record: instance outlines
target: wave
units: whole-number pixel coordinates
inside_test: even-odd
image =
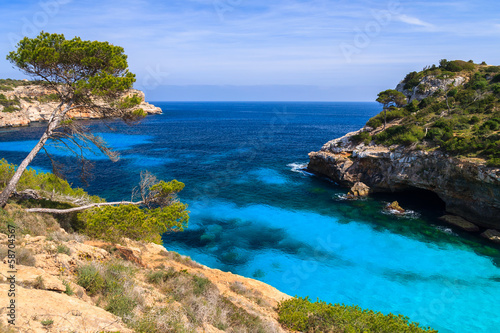
[[[405,212],[403,213],[393,209],[383,209],[382,212],[382,214],[389,215],[394,215],[398,217],[413,219],[417,219],[421,217],[421,216],[419,213],[412,210],[405,210]]]
[[[307,171],[307,167],[308,163],[304,163],[294,162],[296,163],[291,163],[286,166],[289,167],[290,167],[292,172],[299,173],[309,176],[313,176],[313,174]]]
[[[431,225],[434,227],[438,230],[442,231],[443,232],[451,235],[458,236],[458,234],[454,232],[453,231],[451,228],[442,226],[435,225]]]

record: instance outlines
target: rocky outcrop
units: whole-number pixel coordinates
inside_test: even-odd
[[[348,194],[348,198],[355,198],[364,197],[368,196],[370,192],[370,188],[365,184],[361,182],[358,182],[354,184],[354,185],[350,190]]]
[[[52,112],[58,105],[58,103],[50,101],[50,97],[53,92],[50,88],[38,85],[29,85],[27,86],[19,86],[10,91],[0,91],[8,100],[17,100],[19,103],[18,110],[14,112],[0,112],[0,123],[0,127],[12,127],[27,126],[33,122],[42,122],[48,120]],[[137,108],[141,108],[148,114],[162,114],[162,109],[146,102],[144,92],[132,89],[126,95],[137,95],[141,98],[142,102]],[[73,119],[93,119],[100,118],[100,115],[91,110],[82,108],[69,111],[68,116]],[[3,111],[3,106],[0,105],[0,111]]]
[[[399,201],[394,201],[386,206],[385,209],[390,212],[392,212],[395,214],[403,214],[406,212],[405,209],[402,208],[398,202]]]
[[[439,219],[447,223],[469,232],[477,232],[480,230],[479,227],[472,223],[458,216],[449,215],[445,215]]]
[[[461,86],[469,80],[467,77],[462,76],[458,76],[451,78],[438,78],[434,75],[430,75],[424,77],[417,86],[411,89],[404,89],[405,83],[402,81],[397,85],[396,90],[402,92],[407,98],[409,103],[415,100],[420,101],[427,97],[431,96],[440,90],[445,91],[449,90],[450,86],[456,87]]]
[[[487,230],[481,234],[481,236],[494,242],[499,243],[500,243],[500,232],[496,230],[489,229]]]
[[[163,316],[157,317],[166,324],[174,318],[178,318],[180,327],[185,324],[187,329],[193,325],[187,317],[182,315],[183,311],[182,305],[168,296],[168,291],[160,285],[152,283],[148,278],[152,272],[167,271],[173,276],[182,275],[187,284],[179,288],[185,288],[193,276],[203,277],[209,280],[227,301],[255,316],[262,322],[266,332],[286,332],[277,321],[278,316],[275,309],[278,303],[291,297],[262,282],[203,266],[173,252],[169,252],[162,246],[155,244],[138,242],[125,239],[122,244],[112,244],[99,241],[85,241],[82,236],[75,234],[68,234],[62,229],[48,237],[27,235],[18,239],[16,249],[18,256],[22,253],[33,257],[28,266],[20,264],[16,266],[15,280],[16,332],[133,332],[130,326],[123,322],[121,318],[103,309],[102,297],[89,294],[86,290],[77,284],[77,268],[89,263],[97,263],[98,267],[111,263],[115,264],[121,259],[133,266],[134,273],[133,283],[129,282],[129,288],[138,294],[143,303],[134,310],[135,316],[150,309],[168,309]],[[12,281],[9,280],[7,258],[0,257],[0,271],[5,275],[0,275],[0,303],[5,305],[0,310],[0,331],[7,326],[7,310],[6,305],[10,304],[9,291]],[[195,332],[222,332],[207,321],[198,323]],[[8,236],[0,233],[0,253],[7,257]],[[200,304],[200,306],[213,306],[213,304]]]
[[[429,190],[435,193],[445,202],[447,211],[483,227],[500,229],[500,169],[485,166],[484,162],[451,157],[438,151],[426,151],[400,146],[394,146],[388,147],[371,144],[367,146],[363,143],[358,145],[351,142],[350,138],[360,132],[358,131],[326,143],[320,151],[309,153],[310,162],[307,169],[312,172],[323,175],[346,187],[350,187],[359,181],[369,186],[373,192],[394,192],[415,189]]]

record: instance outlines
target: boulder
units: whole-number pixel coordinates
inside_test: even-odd
[[[16,288],[16,324],[19,328],[18,332],[35,333],[58,332],[112,332],[131,333],[132,331],[123,324],[121,319],[103,309],[88,303],[75,297],[43,290],[29,289],[18,286]],[[0,300],[1,304],[9,304],[9,297],[8,299],[9,288],[9,284],[0,284]],[[7,317],[5,314],[0,317],[1,324],[7,325]],[[41,322],[51,320],[54,322],[48,327]]]
[[[395,213],[398,214],[403,214],[405,213],[405,209],[402,208],[397,201],[394,201],[386,206],[385,209]]]
[[[441,220],[449,224],[453,225],[462,229],[466,231],[473,232],[477,232],[480,230],[479,227],[472,223],[466,220],[461,217],[452,215],[447,215],[440,217],[440,221]]]
[[[348,194],[348,197],[351,198],[365,197],[369,195],[370,191],[370,188],[365,184],[361,182],[356,182],[351,188]]]
[[[481,236],[494,242],[499,243],[500,243],[500,232],[496,230],[492,229],[489,229],[487,230],[481,234]]]

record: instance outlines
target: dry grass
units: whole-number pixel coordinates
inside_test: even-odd
[[[217,328],[229,332],[269,332],[264,329],[264,325],[258,317],[235,305],[231,301],[221,294],[217,287],[204,276],[200,275],[191,274],[186,271],[177,271],[171,267],[164,270],[152,272],[147,276],[148,282],[154,284],[163,294],[182,305],[183,314],[188,320],[188,324],[183,327],[188,330],[198,327],[202,327],[205,322]],[[163,313],[156,313],[156,320],[152,319],[153,313],[149,313],[146,320],[149,325],[156,325],[156,331],[161,332],[158,328],[160,326]],[[144,324],[143,320],[138,322]],[[175,324],[175,321],[170,324]]]
[[[5,208],[0,210],[0,219],[3,223],[0,227],[0,233],[8,233],[7,228],[7,224],[15,225],[20,234],[29,234],[33,236],[45,236],[60,229],[58,221],[48,214],[35,214],[26,212],[20,205],[14,204],[8,204]]]
[[[166,250],[159,253],[167,259],[172,260],[193,268],[202,268],[203,266],[199,264],[194,261],[188,256],[184,256],[179,254],[179,253],[171,251],[166,251]]]
[[[35,258],[30,250],[23,247],[17,247],[13,250],[15,251],[16,263],[18,265],[30,266],[34,266],[35,264]],[[8,254],[8,250],[9,250],[7,246],[0,246],[0,260],[3,260]]]
[[[262,294],[260,291],[247,288],[244,284],[238,281],[234,281],[236,282],[231,283],[230,290],[245,297],[250,300],[254,301],[257,305],[264,307],[270,308],[273,306],[268,301],[264,299]]]

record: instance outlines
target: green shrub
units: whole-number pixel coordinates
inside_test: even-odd
[[[113,242],[118,242],[121,238],[125,237],[136,240],[161,244],[161,235],[169,230],[182,231],[187,224],[189,218],[186,204],[179,202],[174,202],[169,205],[162,208],[148,209],[142,209],[134,205],[109,206],[104,208],[99,208],[85,211],[79,215],[80,219],[85,222],[85,228],[84,232],[89,236]]]
[[[66,290],[63,292],[66,294],[69,296],[75,295],[74,294],[74,292],[72,288],[71,287],[70,283],[66,281],[63,281],[63,283],[65,286]]]
[[[96,295],[104,290],[106,286],[106,282],[104,277],[101,271],[93,264],[90,263],[79,267],[76,272],[77,274],[77,284],[83,287],[87,291],[90,296]]]
[[[19,247],[15,249],[16,253],[16,264],[18,265],[31,266],[35,266],[36,262],[36,260],[31,250],[24,247]],[[6,246],[0,246],[0,260],[4,259],[8,254],[8,247]]]
[[[423,139],[425,135],[424,131],[420,128],[416,126],[409,126],[402,125],[400,126],[395,126],[391,127],[380,133],[374,136],[375,141],[379,144],[392,145],[396,144],[409,145],[418,142]]]
[[[488,73],[493,73],[500,72],[500,66],[490,66],[484,69],[484,71]]]
[[[500,83],[500,74],[495,75],[492,79],[491,82],[492,83]]]
[[[499,129],[500,127],[500,122],[497,121],[492,119],[493,120],[489,120],[484,123],[483,124],[480,128],[492,131],[495,131]]]
[[[351,139],[355,144],[363,142],[367,145],[371,142],[371,135],[367,132],[364,131],[352,136]]]
[[[165,270],[156,271],[151,273],[147,275],[147,281],[150,283],[156,284],[158,285],[172,278],[176,277],[179,273],[176,271],[171,267],[169,267],[169,269],[165,271]]]
[[[420,327],[418,323],[409,322],[409,318],[402,315],[384,314],[370,310],[364,310],[357,306],[349,306],[337,304],[333,305],[322,301],[312,302],[307,298],[295,298],[281,302],[278,306],[279,322],[288,329],[304,332],[365,332],[369,333],[382,332],[414,333],[421,332],[438,333],[429,327],[425,328]]]
[[[52,94],[44,95],[38,98],[38,100],[42,103],[54,102],[58,102],[60,99],[58,95],[54,93],[50,93]]]
[[[105,308],[105,310],[110,312],[120,317],[124,317],[131,314],[134,309],[137,305],[137,301],[131,297],[123,294],[115,294],[108,299],[108,304]]]
[[[377,115],[369,120],[366,125],[373,128],[377,128],[383,125],[383,119]]]
[[[488,160],[487,165],[489,167],[500,167],[500,158],[492,158]]]
[[[0,91],[10,91],[14,90],[13,87],[6,85],[0,85]]]
[[[419,110],[419,106],[418,108],[419,103],[418,100],[413,100],[412,102],[408,103],[405,107],[406,110],[411,113],[416,112]]]
[[[406,109],[402,108],[392,108],[386,112],[386,121],[389,122],[393,120],[404,118],[405,116],[409,115],[409,113]],[[384,112],[382,112],[377,115],[369,120],[366,125],[373,128],[377,128],[381,126],[384,122]]]
[[[57,253],[66,254],[66,255],[70,255],[70,248],[63,244],[59,244],[56,249]]]
[[[475,69],[475,65],[473,63],[467,62],[461,60],[447,61],[446,59],[442,59],[440,62],[440,68],[453,72],[459,72],[463,70],[469,71],[473,71]]]
[[[48,320],[42,320],[41,323],[43,326],[50,326],[55,322],[51,319],[46,319]]]
[[[204,293],[211,284],[211,283],[207,278],[194,275],[193,278],[194,286],[193,293],[198,296]]]
[[[480,122],[480,119],[476,116],[472,116],[469,122],[471,125],[476,124]]]
[[[404,85],[403,89],[407,90],[411,90],[419,84],[422,77],[422,75],[414,71],[415,72],[410,72],[410,73],[406,75],[405,79],[403,81]]]

